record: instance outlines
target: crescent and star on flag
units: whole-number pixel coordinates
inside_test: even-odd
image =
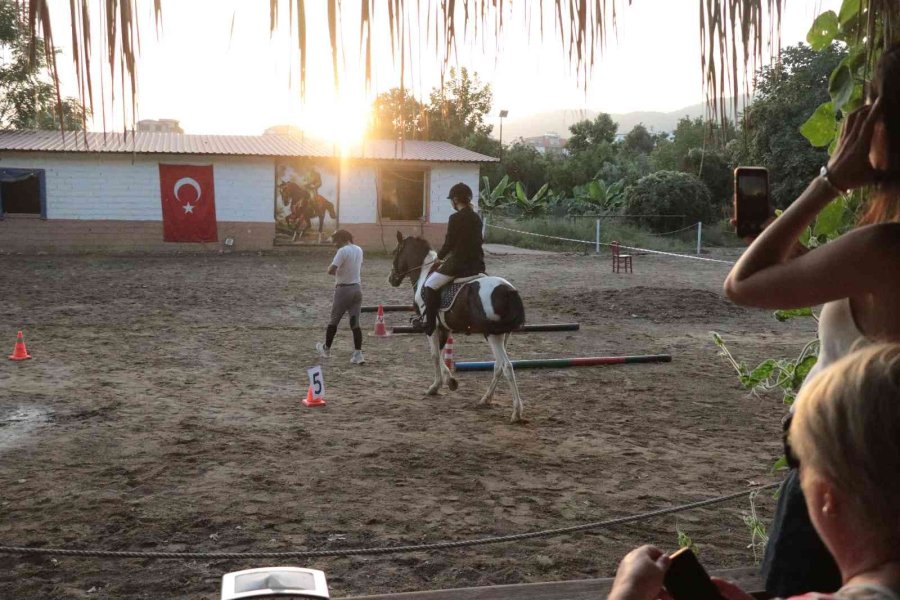
[[[197,194],[196,202],[198,203],[201,196],[201,187],[196,180],[190,177],[184,177],[175,182],[173,189],[173,196],[180,205],[179,191],[186,185],[194,188]],[[181,206],[183,207],[185,214],[193,214],[193,210],[197,207],[197,204],[193,204],[189,201]]]

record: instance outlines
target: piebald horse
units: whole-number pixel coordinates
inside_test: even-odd
[[[434,381],[427,391],[427,395],[436,395],[443,384],[447,384],[451,391],[456,390],[459,384],[442,359],[441,352],[450,333],[472,333],[483,334],[491,348],[495,362],[492,381],[478,405],[489,405],[502,373],[510,385],[513,398],[512,423],[522,421],[524,406],[517,386],[513,366],[507,353],[506,346],[510,333],[525,323],[524,307],[518,292],[510,283],[499,277],[484,276],[466,284],[459,292],[452,306],[441,313],[435,333],[429,338],[431,354],[435,371]],[[413,286],[416,304],[420,315],[424,313],[424,303],[421,292],[424,282],[437,265],[437,254],[424,238],[410,236],[405,239],[398,230],[397,237],[398,243],[389,280],[391,286],[398,287],[408,276]]]

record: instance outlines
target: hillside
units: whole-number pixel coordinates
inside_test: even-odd
[[[553,131],[566,139],[569,135],[569,126],[581,120],[594,119],[599,111],[579,109],[562,109],[515,118],[507,118],[503,124],[503,137],[507,144],[518,138],[538,136]],[[685,116],[693,118],[704,116],[706,111],[705,104],[696,104],[669,112],[640,111],[610,115],[619,126],[618,131],[622,134],[629,132],[634,126],[641,123],[653,132],[670,132],[674,129],[679,119]],[[495,124],[493,132],[495,136],[499,134],[499,129]]]

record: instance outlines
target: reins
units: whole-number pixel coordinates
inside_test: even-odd
[[[425,267],[433,264],[440,259],[435,259],[435,260],[407,270],[396,276],[399,277],[404,277],[413,271],[421,269]]]

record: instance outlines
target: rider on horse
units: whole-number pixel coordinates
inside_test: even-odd
[[[422,290],[422,296],[425,306],[425,333],[430,336],[435,330],[441,302],[440,288],[457,278],[473,276],[485,272],[485,267],[483,250],[482,220],[472,207],[472,189],[462,182],[451,187],[448,197],[457,212],[450,216],[445,241],[438,254],[437,268],[427,279]]]

